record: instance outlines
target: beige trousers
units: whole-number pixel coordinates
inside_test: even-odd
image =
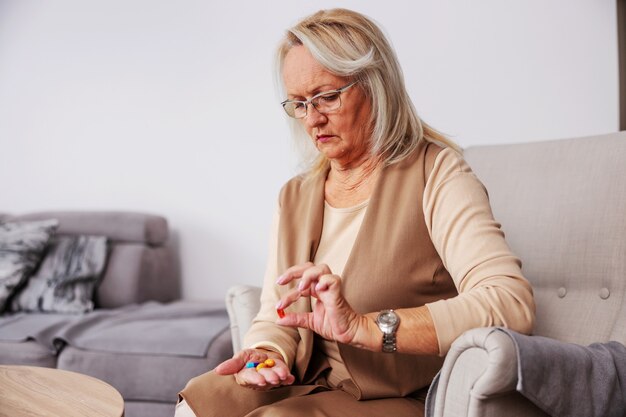
[[[312,385],[299,385],[277,388],[270,391],[258,391],[238,386],[233,376],[220,376],[211,371],[191,380],[180,394],[186,405],[181,404],[177,409],[176,417],[185,417],[189,416],[202,417],[341,417],[349,416],[370,417],[424,417],[424,402],[410,397],[400,398],[391,398],[360,401],[348,393],[339,389],[330,389],[324,378],[320,378]],[[189,411],[193,414],[182,414]]]

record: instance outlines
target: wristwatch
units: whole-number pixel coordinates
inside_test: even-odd
[[[393,353],[397,351],[396,340],[396,331],[400,322],[400,318],[391,308],[386,310],[382,310],[377,317],[376,323],[383,334],[382,345],[382,352],[389,353]]]

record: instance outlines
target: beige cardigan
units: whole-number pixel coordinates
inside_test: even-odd
[[[364,313],[387,308],[405,308],[427,304],[434,320],[442,356],[447,351],[451,342],[467,328],[490,325],[504,325],[523,332],[530,332],[534,315],[531,287],[521,274],[519,260],[511,254],[499,226],[493,219],[485,191],[462,158],[452,150],[430,145],[427,159],[426,146],[421,146],[412,158],[385,169],[369,202],[358,237],[353,248],[338,256],[347,263],[343,272],[344,293],[354,308]],[[323,227],[327,226],[323,213],[323,181],[325,176],[312,181],[291,180],[282,191],[277,236],[281,237],[270,249],[270,255],[262,299],[262,308],[244,342],[249,346],[262,345],[280,351],[290,364],[296,363],[296,372],[301,380],[306,380],[312,348],[311,332],[275,326],[275,306],[281,291],[273,282],[281,271],[292,264],[314,259]],[[405,395],[428,384],[440,366],[441,359],[408,355],[382,355],[341,345],[339,350],[351,378],[343,387],[359,398]],[[306,310],[310,307],[303,299],[294,308]],[[381,375],[393,375],[387,382]],[[461,295],[455,297],[457,288]]]

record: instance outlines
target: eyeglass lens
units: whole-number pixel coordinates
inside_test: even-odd
[[[321,95],[314,98],[309,102],[321,113],[328,113],[336,110],[341,106],[340,92],[332,92],[330,93]],[[285,111],[291,116],[297,118],[302,118],[306,116],[307,112],[307,102],[286,102],[284,105]]]

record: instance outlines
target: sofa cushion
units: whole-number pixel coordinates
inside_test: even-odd
[[[28,281],[27,285],[16,294],[11,305],[11,311],[16,311],[74,313],[83,313],[93,310],[94,306],[93,297],[95,288],[105,267],[107,252],[107,238],[102,236],[63,236],[53,239],[40,266],[37,271]]]
[[[139,401],[154,401],[175,404],[177,394],[192,377],[208,371],[233,354],[227,313],[222,302],[201,302],[181,301],[167,304],[153,302],[111,310],[99,310],[83,315],[23,313],[0,317],[0,362],[50,366],[91,375],[108,382],[120,391],[126,400]]]
[[[124,417],[170,417],[174,416],[176,406],[174,402],[169,401],[165,403],[158,402],[136,401],[125,401]]]
[[[66,346],[61,352],[58,359],[58,368],[86,374],[104,380],[116,388],[122,395],[126,401],[150,401],[167,402],[173,405],[177,399],[177,394],[191,378],[211,370],[218,364],[232,355],[232,346],[228,328],[223,328],[210,345],[205,355],[199,356],[163,354],[109,352],[96,349],[82,349]],[[174,330],[170,337],[177,337]],[[134,341],[128,340],[129,346]],[[142,336],[137,334],[138,340]]]
[[[166,219],[161,216],[141,213],[118,211],[50,211],[30,213],[9,217],[13,220],[38,220],[54,218],[59,221],[58,233],[64,235],[78,235],[82,234],[97,235],[104,235],[115,241],[142,243],[152,245],[162,245],[168,240],[168,224]]]
[[[180,298],[180,266],[175,248],[167,243],[169,233],[167,220],[162,216],[140,213],[116,211],[55,211],[53,212],[40,212],[17,215],[3,215],[0,221],[28,221],[54,218],[60,221],[56,235],[95,235],[106,236],[109,240],[110,252],[104,275],[95,295],[96,308],[115,308],[133,303],[139,303],[151,300],[163,302],[169,302]]]
[[[58,224],[57,220],[47,220],[34,222],[16,222],[0,224],[0,312],[4,311],[8,305],[9,298],[23,285],[40,262],[47,245]]]
[[[84,315],[36,313],[21,313],[0,316],[0,341],[16,342],[30,340],[34,340],[51,351],[57,351],[65,345],[83,349],[105,351],[113,353],[160,354],[182,355],[201,357],[205,356],[213,340],[229,327],[227,314],[222,302],[186,302],[180,301],[168,304],[152,302],[110,310],[99,309]]]
[[[15,365],[37,366],[44,367],[55,368],[57,363],[57,354],[38,343],[33,341],[14,342],[4,341],[0,341],[0,364]]]
[[[139,303],[150,300],[164,302],[176,300],[180,298],[180,272],[176,254],[172,248],[167,246],[148,246],[143,244],[112,242],[105,273],[99,286],[96,291],[96,308],[115,308],[135,303]]]

